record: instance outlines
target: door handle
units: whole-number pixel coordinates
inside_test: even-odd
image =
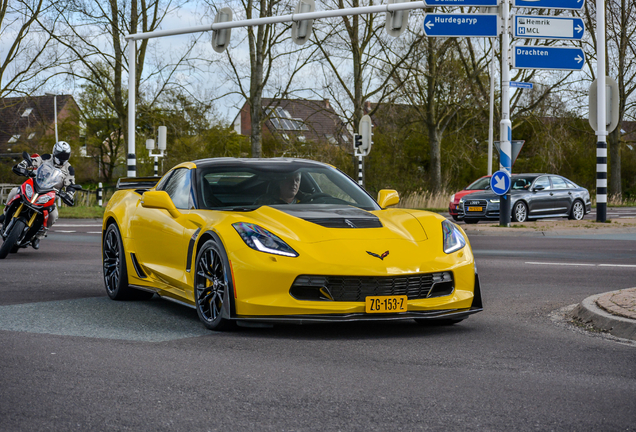
[[[553,196],[555,194],[551,192],[550,191],[550,196]]]

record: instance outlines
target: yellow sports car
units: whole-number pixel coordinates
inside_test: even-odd
[[[183,163],[173,168],[158,181],[156,177],[119,179],[117,191],[109,202],[103,218],[103,267],[106,290],[111,299],[151,298],[153,294],[194,308],[205,327],[220,331],[235,324],[249,326],[282,322],[312,322],[413,319],[419,323],[453,324],[482,309],[479,281],[472,251],[466,236],[461,228],[436,213],[387,207],[399,202],[397,191],[380,190],[377,202],[345,174],[330,165],[302,159],[248,159],[216,158]]]

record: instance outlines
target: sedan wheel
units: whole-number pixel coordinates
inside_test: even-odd
[[[525,222],[527,219],[527,207],[525,203],[523,202],[517,202],[514,207],[513,210],[512,215],[513,221],[518,222]]]
[[[585,214],[585,210],[584,206],[582,202],[577,200],[578,201],[575,201],[572,207],[570,215],[570,219],[577,220],[582,220]]]
[[[211,330],[224,330],[231,327],[231,321],[223,317],[224,309],[229,311],[230,293],[230,283],[228,277],[227,259],[224,253],[214,240],[209,240],[203,246],[197,255],[195,281],[195,298],[197,314],[205,326]]]

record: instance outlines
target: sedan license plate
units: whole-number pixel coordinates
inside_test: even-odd
[[[398,296],[368,296],[365,300],[365,309],[366,313],[380,313],[403,312],[407,311],[407,295],[400,295]]]
[[[468,207],[468,211],[471,212],[473,211],[478,212],[483,211],[483,207],[479,206],[480,207]]]

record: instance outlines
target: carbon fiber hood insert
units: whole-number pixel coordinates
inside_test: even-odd
[[[384,227],[378,217],[360,208],[339,205],[327,204],[294,204],[292,205],[272,205],[271,207],[275,208],[290,215],[321,226],[329,228],[379,228]]]

